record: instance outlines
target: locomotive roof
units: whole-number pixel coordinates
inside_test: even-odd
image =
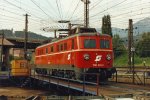
[[[39,48],[43,46],[49,45],[49,44],[61,41],[67,39],[72,38],[78,36],[106,36],[110,37],[110,35],[106,34],[101,34],[97,32],[93,33],[77,33],[73,35],[67,37],[61,38],[54,38],[51,42],[44,44],[41,45],[36,48]]]

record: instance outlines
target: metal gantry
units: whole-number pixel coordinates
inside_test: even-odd
[[[89,26],[89,7],[90,1],[88,0],[82,0],[80,1],[84,2],[84,27],[88,28]]]

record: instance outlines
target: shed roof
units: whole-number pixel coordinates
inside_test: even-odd
[[[3,46],[13,46],[14,44],[9,41],[8,40],[4,38],[3,41]],[[0,47],[2,44],[2,38],[0,38]]]

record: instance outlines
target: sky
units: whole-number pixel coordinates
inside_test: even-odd
[[[59,22],[57,21],[64,20],[69,20],[71,23],[76,24],[83,24],[84,18],[84,3],[80,0],[0,0],[0,29],[12,29],[15,31],[22,31],[25,27],[25,16],[24,16],[26,13],[30,15],[28,19],[29,24],[27,25],[29,26],[28,30],[36,33],[42,35],[49,37],[54,36],[52,32],[48,31],[54,29],[67,28],[68,24],[57,23]],[[92,27],[97,28],[101,28],[102,22],[102,17],[109,14],[111,17],[111,21],[112,27],[115,27],[124,29],[128,27],[128,21],[129,19],[133,19],[133,23],[137,23],[136,22],[145,18],[150,17],[150,0],[90,0],[89,9],[89,26]],[[44,32],[43,29],[48,29]]]

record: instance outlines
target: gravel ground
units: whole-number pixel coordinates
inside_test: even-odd
[[[44,91],[38,90],[26,89],[14,87],[0,87],[0,97],[1,95],[10,96],[26,96],[24,97],[33,95],[37,96],[35,95],[41,95],[47,93]]]

